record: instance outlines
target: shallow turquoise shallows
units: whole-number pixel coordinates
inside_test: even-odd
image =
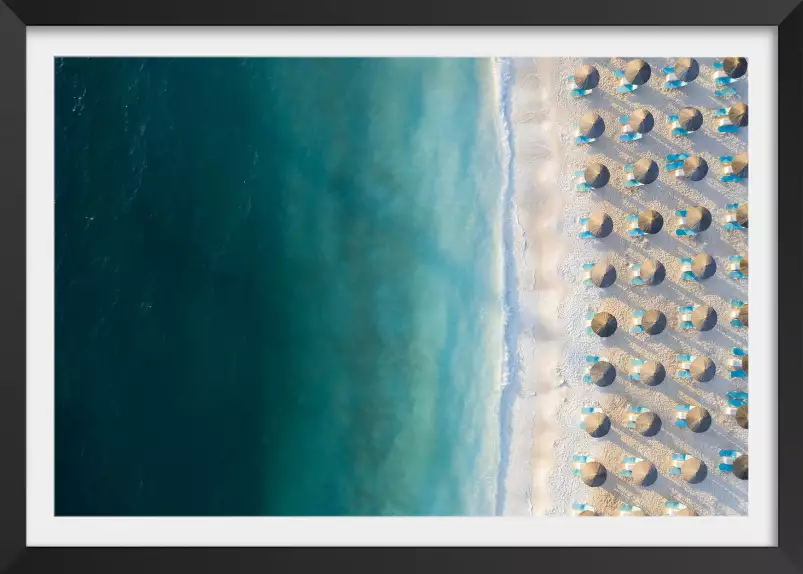
[[[490,61],[435,59],[67,59],[56,61],[56,513],[63,515],[435,515],[495,513],[500,456],[499,419],[503,333],[501,235],[504,170],[494,80]]]

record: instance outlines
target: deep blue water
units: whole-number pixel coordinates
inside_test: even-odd
[[[498,419],[502,342],[500,237],[502,172],[490,62],[477,60],[363,59],[68,59],[56,61],[56,514],[103,515],[428,515],[493,513],[500,452]]]

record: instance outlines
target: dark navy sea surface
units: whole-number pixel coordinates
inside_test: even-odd
[[[457,59],[56,59],[55,297],[56,513],[60,515],[423,515],[494,514],[500,458],[499,412],[503,348],[501,233],[503,173],[495,81],[490,60]]]

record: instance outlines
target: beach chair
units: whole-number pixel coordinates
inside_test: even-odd
[[[694,305],[681,306],[678,308],[679,316],[679,328],[683,330],[688,329],[693,329],[694,326],[691,320],[691,315],[694,310],[695,306]]]
[[[678,378],[687,379],[693,378],[690,371],[691,363],[697,358],[695,355],[685,354],[676,354],[676,360],[679,364],[679,368],[676,374]]]
[[[728,415],[735,415],[738,408],[748,403],[748,392],[732,391],[727,393],[727,405],[724,412]]]
[[[595,413],[602,413],[602,409],[595,407],[583,407],[581,410],[579,427],[585,431],[585,420],[588,415]]]
[[[632,429],[636,429],[636,421],[640,414],[651,410],[642,406],[632,405],[628,405],[627,412],[628,413],[626,423],[627,428]]]
[[[687,428],[688,426],[686,421],[687,413],[691,410],[692,406],[688,404],[680,404],[675,406],[675,419],[674,425],[679,428]]]
[[[723,61],[717,61],[712,65],[715,71],[713,75],[714,84],[718,89],[714,92],[717,97],[727,97],[736,94],[736,89],[731,85],[744,77],[738,78],[730,78],[723,69]]]
[[[568,88],[570,89],[570,95],[573,97],[584,97],[592,93],[593,89],[584,89],[578,88],[574,81],[576,76],[571,75],[567,77]]]
[[[720,461],[721,461],[718,467],[720,471],[728,473],[732,472],[733,468],[733,461],[738,457],[742,455],[743,453],[733,450],[719,450]]]
[[[666,159],[665,169],[668,171],[675,171],[676,177],[682,177],[683,174],[682,169],[685,160],[689,158],[691,154],[683,153],[676,154],[667,154]],[[679,170],[680,174],[677,174]]]
[[[639,228],[638,223],[639,213],[634,213],[636,214],[631,214],[626,217],[629,227],[627,231],[628,236],[633,237],[642,237],[647,236],[645,232]]]
[[[686,505],[676,501],[671,501],[667,500],[664,504],[664,508],[666,515],[670,516],[674,516],[683,510],[688,508]]]
[[[593,282],[591,278],[591,271],[595,265],[594,263],[586,263],[582,265],[583,273],[583,284],[586,286],[594,286]]]
[[[743,369],[744,365],[743,361],[745,356],[747,355],[747,350],[736,347],[732,348],[731,357],[728,362],[728,365],[730,369],[730,379],[741,378],[747,378],[747,372]]]
[[[645,310],[635,310],[632,315],[632,322],[630,332],[634,334],[644,333],[644,328],[642,325],[642,319],[646,312]]]
[[[574,178],[576,179],[575,186],[575,190],[580,192],[593,191],[594,188],[585,182],[585,170],[574,171]]]
[[[720,108],[713,111],[713,116],[717,118],[722,118],[718,121],[717,128],[720,133],[735,133],[739,131],[740,127],[731,123],[728,115],[730,108]]]
[[[634,91],[640,87],[634,84],[628,83],[625,77],[625,69],[621,69],[614,72],[614,77],[620,80],[620,84],[616,88],[616,93],[629,93]]]
[[[641,359],[632,359],[630,365],[630,371],[628,375],[629,380],[636,381],[640,381],[640,374],[641,368],[646,361]]]
[[[595,142],[599,138],[593,138],[586,136],[580,134],[579,125],[575,125],[574,132],[574,143],[577,145],[589,144]]]
[[[724,172],[721,177],[721,181],[725,183],[735,182],[739,182],[744,179],[733,173],[732,163],[733,161],[733,156],[720,156],[719,159],[720,163],[724,165]]]
[[[695,458],[691,455],[686,453],[672,453],[672,460],[670,468],[668,470],[668,475],[680,475],[682,466],[684,462],[688,459]]]
[[[738,202],[725,205],[727,213],[725,217],[723,229],[727,230],[746,229],[738,222],[737,217],[737,211],[740,206],[746,202]]]
[[[598,356],[586,355],[586,366],[584,371],[583,382],[589,384],[593,384],[590,374],[591,368],[598,362],[602,361],[611,362],[606,358]],[[592,335],[594,333],[590,329],[590,319],[588,322],[589,326],[587,329]],[[594,314],[590,313],[591,317],[593,318]]]
[[[583,511],[588,511],[596,513],[595,507],[591,505],[580,503],[573,503],[571,507],[572,514],[575,516],[579,516]]]
[[[594,458],[586,455],[574,455],[572,459],[572,475],[577,477],[581,476],[582,469],[585,464],[591,462],[595,460]]]
[[[619,471],[619,474],[621,477],[628,478],[632,476],[632,470],[633,466],[644,459],[633,456],[623,456],[621,459],[621,463],[622,467]]]
[[[635,164],[629,164],[624,166],[624,171],[626,174],[625,187],[639,187],[644,185],[636,179],[634,174]]]
[[[631,264],[630,267],[631,275],[630,284],[636,286],[640,286],[645,284],[644,280],[641,278],[640,274],[641,264],[640,263],[636,264]]]
[[[618,118],[619,123],[622,125],[620,137],[619,136],[620,142],[630,142],[642,139],[643,134],[633,130],[629,125],[630,117],[629,115],[623,115]]]
[[[584,315],[586,322],[585,326],[586,328],[586,332],[590,335],[596,335],[591,327],[592,320],[596,314],[593,312],[589,312]],[[599,359],[597,356],[597,362]],[[590,369],[590,366],[586,367]],[[588,359],[590,357],[587,357],[587,361]]]
[[[678,79],[675,73],[674,66],[669,66],[661,68],[661,73],[665,75],[666,79],[663,85],[664,89],[678,89],[686,86],[689,83]]]
[[[619,516],[625,516],[644,515],[643,511],[640,507],[627,504],[623,503],[618,506]]]
[[[681,280],[691,280],[696,281],[697,279],[692,272],[692,258],[680,257],[679,261],[681,268]]]
[[[672,136],[677,137],[688,136],[690,132],[685,129],[680,127],[679,121],[679,117],[676,113],[668,116],[667,120],[671,127],[672,128],[671,133]]]
[[[728,269],[728,274],[731,279],[744,279],[745,275],[741,272],[740,263],[742,259],[742,255],[732,255],[728,257],[727,271]]]
[[[594,235],[590,232],[588,228],[588,223],[591,216],[586,216],[578,218],[578,223],[581,227],[581,230],[579,234],[579,238],[584,239],[593,239]]]
[[[678,217],[677,228],[675,232],[676,236],[681,237],[693,237],[698,234],[693,230],[685,228],[686,222],[687,210],[676,210],[674,214]]]
[[[730,325],[734,327],[746,327],[739,318],[739,311],[745,304],[744,302],[736,299],[730,299]]]

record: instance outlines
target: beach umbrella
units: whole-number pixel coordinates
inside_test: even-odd
[[[723,69],[728,76],[735,79],[745,75],[747,68],[747,60],[742,57],[728,57],[723,60]]]
[[[709,411],[703,407],[695,406],[687,413],[686,422],[689,429],[696,433],[702,433],[709,429],[712,421]]]
[[[597,361],[589,370],[589,375],[593,384],[602,387],[608,386],[614,382],[616,375],[616,371],[613,365],[606,361]]]
[[[735,416],[736,421],[739,426],[745,429],[748,429],[748,405],[744,404],[737,409]]]
[[[687,179],[695,182],[703,179],[708,174],[708,165],[705,159],[699,156],[692,156],[683,161],[682,171]]]
[[[716,262],[708,253],[701,253],[692,258],[691,268],[692,272],[696,279],[703,280],[710,278],[716,273]]]
[[[579,125],[580,135],[590,138],[597,138],[603,134],[605,129],[604,121],[600,115],[594,112],[587,112],[581,119]]]
[[[748,254],[745,253],[741,258],[739,262],[739,269],[743,275],[747,277],[748,275]]]
[[[658,285],[665,279],[665,267],[659,260],[649,259],[644,261],[644,262],[639,270],[639,276],[646,284],[652,286]]]
[[[690,371],[693,379],[698,382],[709,382],[714,378],[716,371],[715,363],[708,357],[701,356],[695,358],[690,367]]]
[[[595,189],[603,188],[609,182],[610,176],[610,172],[606,166],[597,162],[591,162],[584,171],[584,177],[585,183]]]
[[[657,163],[651,159],[645,157],[638,160],[634,165],[633,175],[638,182],[646,185],[655,181],[658,177],[659,169]]]
[[[688,507],[685,508],[676,513],[676,516],[697,516],[697,513],[692,509]]]
[[[647,333],[651,335],[657,335],[664,331],[667,323],[665,315],[659,310],[652,309],[647,311],[642,318],[642,326]]]
[[[633,467],[631,476],[636,484],[646,487],[650,486],[657,480],[657,472],[653,464],[645,460],[643,460],[636,463]]]
[[[599,72],[593,65],[585,64],[576,68],[574,72],[574,83],[579,89],[588,90],[596,88],[599,83]]]
[[[598,312],[593,318],[591,324],[592,331],[601,337],[609,337],[617,330],[617,320],[613,315],[607,312]],[[596,364],[602,363],[604,361],[601,361]]]
[[[691,484],[696,484],[702,482],[707,475],[707,468],[704,462],[696,458],[689,458],[684,461],[681,468],[681,477],[687,482]]]
[[[638,227],[644,232],[648,234],[656,234],[662,229],[664,221],[662,215],[654,210],[650,209],[641,212],[638,217]]]
[[[615,281],[617,277],[617,274],[614,266],[609,263],[598,262],[591,270],[591,279],[594,285],[601,288],[606,288],[612,285]]]
[[[734,156],[731,163],[731,167],[734,174],[741,178],[748,178],[748,152],[740,152]]]
[[[744,304],[739,310],[738,317],[742,324],[746,327],[748,326],[748,304]]]
[[[588,231],[598,238],[603,238],[608,236],[613,230],[613,222],[611,218],[607,213],[601,212],[595,212],[590,217],[588,223]]]
[[[738,478],[742,480],[748,480],[748,455],[742,455],[738,456],[733,462],[732,467],[732,473]]]
[[[641,59],[635,59],[628,62],[624,69],[625,73],[625,77],[628,83],[636,85],[643,85],[648,81],[651,75],[651,69],[648,63]]]
[[[651,131],[654,126],[654,118],[650,111],[646,109],[638,109],[629,116],[628,126],[635,132],[645,134]]]
[[[748,126],[748,105],[742,102],[737,102],[729,108],[728,115],[731,124],[741,127],[745,127]]]
[[[742,367],[745,372],[748,373],[748,356],[750,356],[746,354],[742,359]]]
[[[593,413],[586,416],[584,422],[586,432],[594,438],[599,438],[604,436],[610,431],[610,420],[608,416],[602,413]]]
[[[584,463],[581,472],[581,479],[587,486],[594,487],[598,487],[605,483],[607,476],[607,472],[605,467],[600,463],[596,461]]]
[[[585,510],[581,512],[580,512],[579,516],[597,516],[595,512],[589,510]]]
[[[691,317],[693,325],[698,331],[709,331],[715,327],[717,320],[717,313],[712,307],[705,305],[701,305],[693,310]]]
[[[636,420],[636,431],[643,436],[648,437],[656,435],[660,430],[662,425],[660,417],[655,413],[651,411],[644,412],[639,415]]]
[[[678,121],[681,128],[689,132],[697,131],[703,124],[703,117],[699,109],[692,107],[683,107],[678,114]]]
[[[658,386],[665,378],[666,372],[664,366],[660,362],[653,360],[647,360],[641,367],[639,372],[640,374],[640,381],[649,386]]]
[[[746,202],[738,206],[736,213],[736,218],[739,224],[747,229],[748,225],[749,216],[748,203]]]
[[[711,212],[706,208],[702,206],[695,206],[687,211],[686,220],[686,226],[693,231],[700,232],[704,231],[710,227],[712,220]]]
[[[680,80],[688,83],[693,81],[699,76],[699,65],[695,58],[683,57],[677,60],[674,65],[674,75]]]

